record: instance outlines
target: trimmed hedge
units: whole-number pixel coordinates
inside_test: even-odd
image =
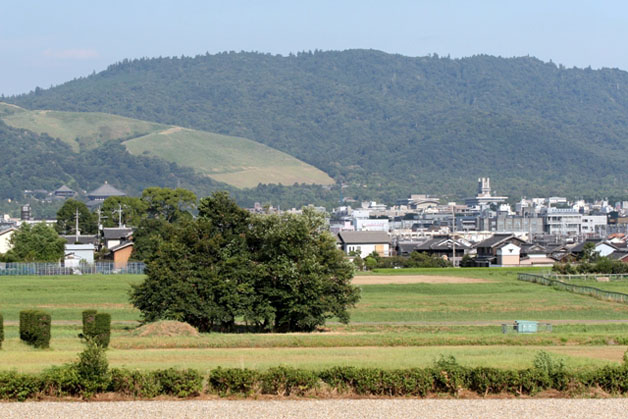
[[[577,391],[583,393],[589,390],[601,390],[614,395],[628,395],[628,366],[607,366],[588,372],[564,372],[567,386],[548,378],[544,371],[533,368],[522,370],[504,370],[483,367],[477,368],[460,367],[455,370],[434,367],[400,370],[384,370],[373,368],[337,367],[319,371],[313,371],[282,367],[261,371],[233,368],[219,368],[212,370],[206,380],[198,371],[168,369],[148,372],[112,369],[104,376],[106,380],[97,392],[90,391],[94,384],[81,375],[75,363],[59,367],[53,367],[38,375],[21,374],[14,372],[0,372],[0,399],[11,400],[23,400],[47,396],[60,397],[73,396],[89,398],[96,393],[105,391],[138,398],[151,398],[164,395],[182,398],[198,396],[203,393],[225,396],[238,395],[267,394],[283,396],[292,395],[303,396],[320,390],[369,396],[407,396],[424,397],[431,394],[446,394],[457,396],[462,390],[472,391],[482,396],[493,394],[533,395],[543,390]]]
[[[154,398],[162,395],[182,398],[198,396],[203,393],[223,396],[265,394],[284,396],[293,395],[300,396],[345,393],[369,396],[405,396],[424,397],[435,394],[458,396],[463,391],[471,391],[483,396],[491,394],[533,395],[543,390],[553,389],[573,395],[601,390],[613,395],[628,395],[628,365],[605,366],[598,369],[581,372],[566,370],[561,361],[557,361],[544,352],[539,353],[532,368],[521,370],[505,370],[487,367],[468,368],[460,365],[452,358],[443,358],[430,367],[392,370],[372,368],[338,367],[315,371],[284,367],[271,368],[264,371],[234,368],[215,368],[205,378],[198,371],[169,369],[153,371],[133,371],[121,369],[108,370],[103,348],[90,341],[88,347],[80,357],[79,362],[51,368],[38,375],[21,374],[14,372],[0,372],[0,399],[19,400],[49,396],[57,397],[74,396],[89,398],[98,393],[109,392],[139,398]]]
[[[86,310],[82,312],[82,318],[83,330],[82,337],[91,339],[98,345],[105,348],[109,346],[111,333],[111,315],[107,313],[99,313],[95,310]]]
[[[97,310],[93,310],[84,310],[82,313],[82,334],[85,336],[93,336],[94,334],[95,321],[95,317],[97,313]]]
[[[3,317],[1,313],[0,315],[0,349],[2,348],[2,344],[4,340],[4,332]]]
[[[51,315],[42,311],[34,310],[26,310],[20,312],[20,322],[19,327],[20,339],[33,346],[36,348],[48,348],[51,336]]]

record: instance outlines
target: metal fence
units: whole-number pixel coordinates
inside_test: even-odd
[[[117,266],[112,262],[99,262],[92,264],[81,264],[75,267],[66,267],[56,263],[0,263],[0,276],[38,275],[36,276],[61,275],[103,274],[144,274],[145,264],[142,262],[129,262],[123,267]]]
[[[562,281],[538,275],[522,273],[518,273],[518,279],[524,281],[536,283],[553,287],[556,289],[564,290],[579,294],[592,296],[596,298],[617,302],[628,303],[628,294],[604,290],[593,287],[570,284]]]
[[[560,280],[565,280],[569,281],[574,280],[590,280],[599,281],[603,279],[611,281],[624,280],[628,280],[628,273],[620,274],[560,274],[556,274],[552,273],[551,276],[553,279]]]

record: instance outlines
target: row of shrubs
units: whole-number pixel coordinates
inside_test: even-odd
[[[336,393],[383,396],[405,396],[424,397],[431,394],[449,394],[455,396],[466,390],[483,395],[508,393],[516,395],[532,395],[547,389],[583,394],[596,388],[611,394],[628,394],[628,369],[626,365],[608,366],[585,372],[567,371],[561,362],[557,362],[544,352],[539,353],[533,368],[521,370],[507,370],[485,367],[463,367],[452,358],[443,359],[426,368],[391,370],[372,368],[336,367],[319,371],[314,371],[283,367],[272,368],[264,371],[234,368],[215,368],[206,378],[198,371],[169,369],[147,372],[118,369],[108,370],[104,350],[88,343],[88,347],[77,363],[51,368],[38,375],[19,374],[15,372],[0,373],[0,399],[21,400],[50,396],[57,397],[75,396],[89,398],[98,393],[113,392],[121,396],[137,398],[151,398],[163,395],[184,398],[207,394],[248,396],[258,394],[297,396]]]
[[[19,317],[19,333],[20,339],[36,348],[48,348],[51,336],[51,315],[45,312],[36,310],[25,310],[20,312]],[[111,331],[111,316],[107,313],[99,313],[95,310],[87,310],[82,313],[83,332],[80,336],[91,340],[101,347],[105,348],[109,346]],[[4,339],[4,328],[2,315],[0,313],[0,349]]]

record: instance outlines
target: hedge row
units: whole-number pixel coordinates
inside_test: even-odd
[[[99,381],[97,386],[83,377],[74,364],[64,366],[52,368],[39,375],[31,375],[8,372],[0,373],[0,399],[23,400],[48,396],[60,397],[69,396],[91,397],[95,393],[114,392],[122,396],[138,398],[151,398],[163,395],[178,397],[193,397],[204,393],[224,396],[261,394],[302,396],[308,394],[350,393],[360,395],[424,397],[431,394],[443,394],[458,395],[464,390],[476,392],[481,395],[509,393],[515,395],[533,395],[543,390],[552,389],[573,394],[583,394],[588,391],[600,389],[610,394],[628,394],[628,369],[625,365],[617,366],[606,366],[590,372],[546,371],[535,367],[523,370],[504,370],[492,368],[470,368],[452,364],[446,368],[432,367],[419,369],[387,370],[371,368],[337,367],[320,371],[313,371],[282,367],[261,371],[245,369],[213,369],[206,379],[198,371],[170,369],[148,372],[113,369],[107,372],[105,380]]]
[[[111,333],[111,315],[107,313],[99,313],[95,310],[86,310],[82,312],[83,336],[92,340],[100,346],[105,348],[109,345]]]
[[[50,314],[36,310],[26,310],[20,312],[20,318],[19,329],[20,339],[37,348],[48,348],[51,335],[50,331],[51,327],[51,318]]]

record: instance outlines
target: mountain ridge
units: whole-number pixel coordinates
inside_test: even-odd
[[[628,196],[625,180],[628,172],[628,73],[615,69],[570,69],[530,57],[504,58],[481,55],[467,58],[407,57],[369,50],[348,50],[280,56],[252,53],[226,53],[193,57],[125,60],[100,73],[49,89],[9,98],[9,102],[30,108],[102,111],[163,123],[251,138],[296,157],[330,174],[336,181],[348,184],[347,193],[355,197],[392,201],[410,192],[448,193],[459,196],[472,194],[476,177],[490,176],[500,192],[512,195],[551,194]]]

